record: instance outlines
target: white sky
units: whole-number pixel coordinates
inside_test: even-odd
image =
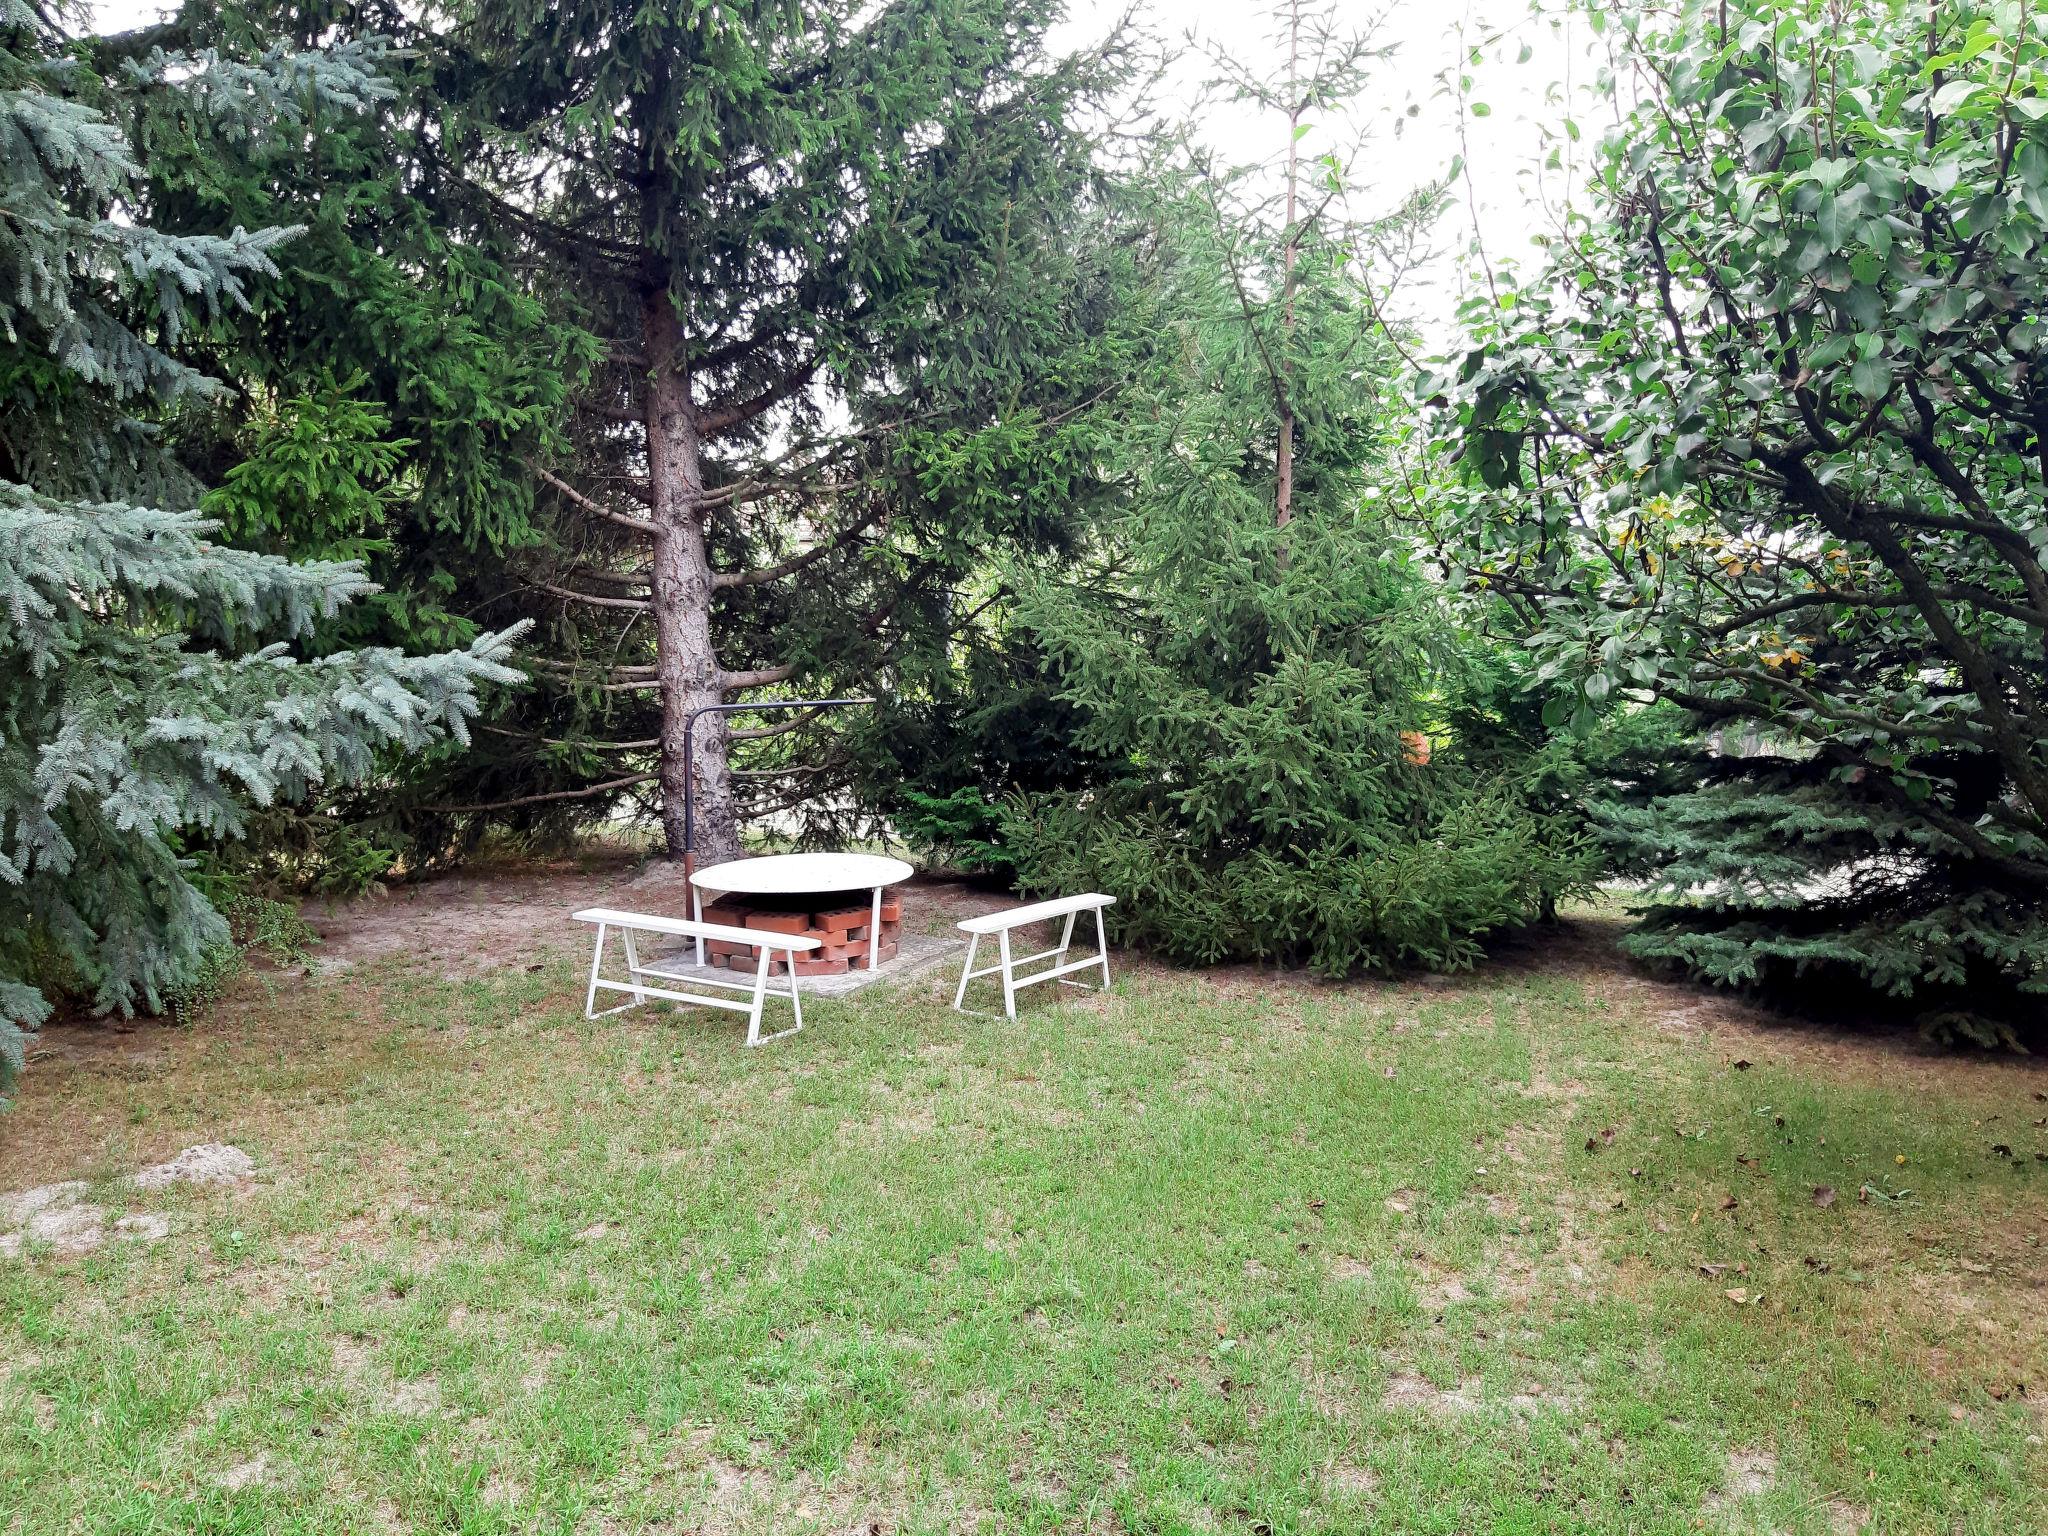
[[[1530,237],[1550,222],[1549,210],[1571,189],[1571,168],[1541,169],[1572,100],[1585,132],[1580,155],[1599,137],[1603,122],[1583,94],[1594,74],[1593,39],[1531,16],[1530,0],[1333,0],[1341,23],[1354,31],[1371,28],[1392,51],[1349,124],[1321,124],[1302,142],[1305,154],[1354,141],[1360,128],[1372,132],[1374,145],[1358,177],[1360,212],[1393,207],[1410,188],[1444,174],[1462,150],[1470,176],[1435,231],[1432,258],[1395,300],[1395,308],[1433,337],[1447,334],[1476,228],[1493,262],[1530,255]],[[1140,17],[1158,35],[1178,43],[1189,32],[1263,74],[1285,60],[1271,0],[1141,0]],[[1226,160],[1245,162],[1273,159],[1284,149],[1285,125],[1245,107],[1205,108],[1196,130]],[[1068,0],[1072,18],[1055,33],[1054,46],[1078,46],[1103,34],[1129,7],[1132,0]],[[1213,67],[1192,49],[1166,83],[1158,105],[1176,118],[1193,115]],[[102,30],[121,30],[155,19],[171,7],[157,0],[87,0]],[[1471,97],[1491,109],[1483,118],[1462,110],[1451,88],[1460,72],[1472,76]],[[1483,47],[1481,61],[1459,65],[1473,46]]]
[[[1360,213],[1391,209],[1413,187],[1444,175],[1461,154],[1468,169],[1434,231],[1431,256],[1396,299],[1395,307],[1433,339],[1448,334],[1477,231],[1492,262],[1536,259],[1531,237],[1549,226],[1573,183],[1572,154],[1583,160],[1609,120],[1588,96],[1596,69],[1595,42],[1587,29],[1533,16],[1530,0],[1332,0],[1332,13],[1350,31],[1369,31],[1389,52],[1348,123],[1319,125],[1302,143],[1305,153],[1349,145],[1366,131],[1374,143],[1357,175]],[[1264,75],[1284,65],[1283,0],[1151,0],[1141,13],[1153,28],[1176,42],[1188,34]],[[1275,160],[1285,149],[1285,121],[1225,102],[1201,109],[1196,131],[1223,157],[1240,162]],[[1194,111],[1214,66],[1193,48],[1168,83],[1161,105],[1181,116]],[[1073,15],[1060,35],[1077,43],[1105,32],[1124,11],[1129,0],[1069,0]],[[1576,146],[1563,141],[1562,120],[1575,113],[1584,136]],[[1455,94],[1460,74],[1472,78],[1465,104]],[[1546,170],[1542,162],[1554,146],[1565,163]],[[1489,109],[1475,116],[1471,102]]]

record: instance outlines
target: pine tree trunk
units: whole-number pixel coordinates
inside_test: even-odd
[[[711,573],[699,506],[702,489],[700,442],[681,323],[665,290],[651,294],[643,301],[643,343],[648,366],[646,429],[654,534],[652,593],[662,711],[659,781],[663,799],[662,818],[669,856],[677,859],[685,854],[685,730],[693,711],[722,702],[721,670],[713,647],[711,625]],[[723,714],[698,717],[694,731],[694,856],[699,866],[736,857],[739,851],[737,817],[728,757],[729,735]]]

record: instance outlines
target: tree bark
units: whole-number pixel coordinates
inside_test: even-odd
[[[651,577],[662,712],[659,772],[664,833],[670,858],[685,854],[685,776],[693,771],[694,855],[699,865],[737,857],[739,842],[725,716],[716,713],[699,716],[692,734],[694,763],[686,760],[685,733],[693,712],[723,702],[722,674],[713,645],[711,625],[712,578],[699,504],[702,492],[701,433],[691,389],[683,327],[665,287],[646,294],[642,306],[643,344],[648,367],[645,416],[654,543]]]

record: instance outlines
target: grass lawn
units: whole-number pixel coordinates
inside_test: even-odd
[[[1202,976],[1126,964],[1110,998],[1040,998],[1018,1024],[951,1014],[942,975],[846,1001],[810,1001],[804,1035],[746,1053],[733,1016],[651,1010],[586,1024],[571,955],[497,982],[449,983],[389,962],[347,980],[253,980],[191,1029],[152,1028],[36,1066],[0,1130],[0,1189],[93,1177],[109,1210],[166,1214],[168,1238],[0,1261],[0,1531],[986,1531],[2015,1533],[2048,1529],[2048,1135],[2039,1069],[1777,1030],[1630,975],[1579,943],[1448,984],[1319,985],[1239,971]],[[113,1176],[207,1139],[249,1150],[259,1171],[244,1187],[133,1192]]]

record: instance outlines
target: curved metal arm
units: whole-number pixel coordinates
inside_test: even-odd
[[[742,703],[723,703],[699,707],[686,717],[683,748],[685,760],[684,797],[684,844],[683,857],[686,874],[694,872],[694,765],[693,734],[695,725],[701,715],[871,705],[876,702],[873,698],[834,698],[826,699],[776,700]]]

